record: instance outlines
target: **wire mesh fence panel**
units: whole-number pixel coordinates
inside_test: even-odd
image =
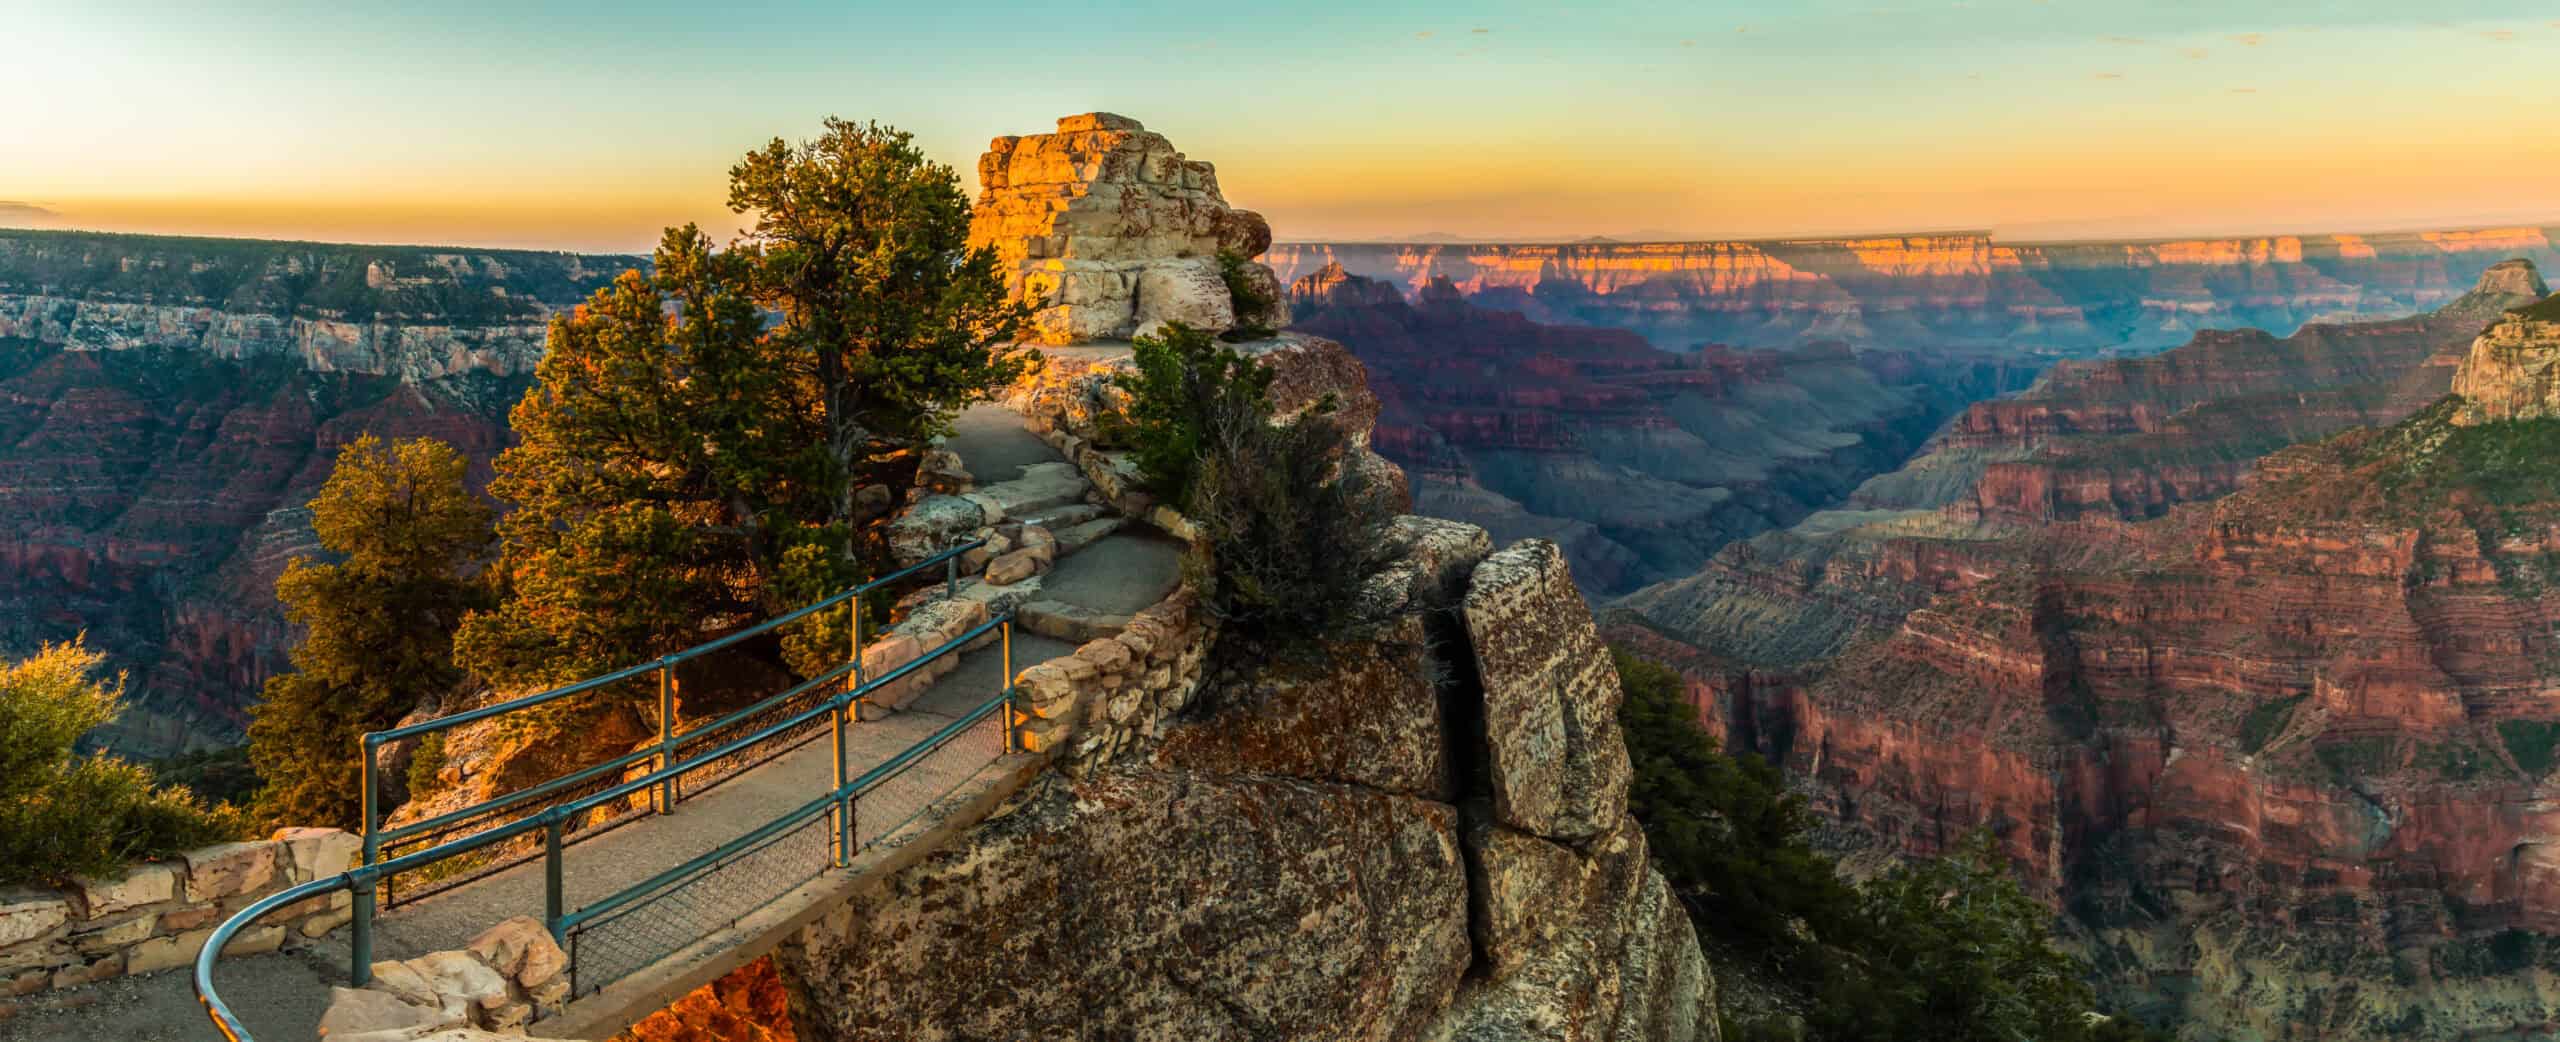
[[[817,813],[756,845],[705,867],[596,919],[576,925],[570,932],[572,996],[586,995],[716,933],[826,870],[830,864],[831,814]]]
[[[856,846],[865,847],[900,828],[1003,756],[1005,752],[1003,714],[1000,710],[987,715],[856,795]]]
[[[706,792],[719,784],[790,752],[830,732],[828,717],[821,715],[721,757],[683,771],[675,781],[678,802]],[[814,707],[842,691],[842,685],[820,685],[795,697],[774,700],[774,704],[708,731],[689,732],[681,738],[694,753],[678,750],[679,761],[765,729]]]
[[[538,829],[524,835],[384,878],[383,905],[388,908],[438,894],[536,859],[543,855],[544,837]],[[478,834],[536,817],[552,807],[599,793],[625,780],[625,771],[613,771],[593,780],[520,805],[498,809],[384,845],[382,855],[385,860],[462,837]],[[564,841],[571,845],[645,816],[649,808],[645,791],[623,801],[585,811],[564,834]],[[645,760],[627,770],[644,771],[651,762]]]

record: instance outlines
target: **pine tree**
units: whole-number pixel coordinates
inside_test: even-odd
[[[953,168],[925,160],[906,131],[830,118],[820,138],[794,146],[778,138],[731,169],[730,209],[755,219],[742,247],[753,255],[758,299],[783,317],[773,335],[818,384],[828,450],[851,480],[838,490],[827,520],[849,521],[855,489],[878,480],[892,457],[947,431],[953,414],[1027,373],[1038,355],[1012,346],[1029,319],[1032,302],[1010,300],[993,250],[968,248],[969,203]]]
[[[457,641],[473,673],[510,687],[556,683],[633,664],[840,589],[870,574],[877,549],[853,507],[860,487],[909,482],[914,451],[948,429],[953,414],[1027,372],[1033,354],[1013,347],[1031,307],[1009,300],[992,251],[967,248],[968,203],[951,168],[927,162],[903,131],[830,119],[820,139],[795,146],[778,139],[732,168],[731,208],[754,217],[751,232],[734,248],[716,251],[695,227],[669,229],[650,273],[628,272],[574,314],[555,319],[537,383],[512,416],[521,444],[501,456],[493,491],[513,507],[501,527],[503,604],[468,621]],[[815,620],[793,639],[804,669],[822,644],[841,656],[842,617]]]
[[[361,808],[359,735],[392,725],[422,702],[451,691],[462,678],[453,656],[453,632],[467,610],[487,605],[486,586],[472,573],[491,542],[491,508],[465,485],[465,459],[450,446],[428,438],[388,443],[368,434],[342,447],[330,476],[311,505],[315,532],[335,562],[296,558],[277,582],[277,595],[305,635],[290,653],[294,670],[270,678],[250,728],[251,758],[260,776],[259,811],[270,819],[297,825],[355,825]]]

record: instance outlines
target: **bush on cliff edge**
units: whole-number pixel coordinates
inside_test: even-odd
[[[1225,636],[1262,653],[1285,653],[1327,641],[1364,637],[1378,621],[1365,612],[1365,586],[1396,554],[1383,532],[1395,513],[1387,495],[1355,462],[1356,442],[1329,398],[1287,419],[1275,419],[1268,391],[1275,375],[1270,366],[1228,350],[1206,331],[1170,323],[1161,335],[1134,340],[1135,372],[1117,380],[1129,395],[1128,418],[1113,434],[1128,443],[1149,490],[1187,515],[1198,534],[1184,561],[1185,579],[1209,614],[1221,620]]]
[[[208,805],[183,788],[156,788],[147,768],[105,755],[78,756],[73,750],[80,736],[115,719],[120,709],[124,681],[98,677],[105,657],[77,641],[44,646],[32,657],[0,667],[0,884],[113,874],[123,864],[242,836],[249,829],[245,816],[230,808]]]
[[[1754,756],[1725,756],[1699,723],[1678,673],[1620,650],[1614,651],[1624,692],[1620,714],[1633,768],[1628,805],[1643,827],[1656,864],[1679,895],[1708,948],[1777,993],[1779,1010],[1722,1010],[1725,1038],[1734,1042],[1893,1040],[1904,1042],[2035,1040],[2039,1042],[2132,1042],[2159,1037],[2128,1018],[2091,1017],[2096,1004],[2082,964],[2052,943],[2051,911],[2024,892],[1990,834],[1978,832],[1946,857],[1907,862],[1861,888],[1849,885],[1807,839],[1813,819],[1771,766]]]

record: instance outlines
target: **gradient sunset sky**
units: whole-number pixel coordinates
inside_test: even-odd
[[[1230,201],[1265,212],[1283,239],[1409,236],[1727,238],[1978,228],[2017,238],[2139,237],[2560,222],[2560,9],[2545,0],[2114,2],[1998,0],[1618,4],[1603,12],[1546,4],[897,3],[140,3],[123,0],[0,1],[0,225],[605,250],[644,250],[667,223],[735,224],[722,206],[727,166],[763,139],[808,135],[827,114],[899,124],[975,188],[974,159],[991,135],[1047,131],[1056,115],[1099,109],[1136,116],[1218,170]]]

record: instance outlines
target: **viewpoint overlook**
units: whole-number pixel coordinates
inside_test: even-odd
[[[1273,221],[1309,206],[1299,158],[1202,128],[1244,164],[1184,152],[1196,125],[1089,110],[968,147],[844,118],[746,150],[727,171],[725,225],[671,221],[646,255],[0,228],[0,1040],[781,1042],[1104,1039],[1637,1042],[2518,1040],[2560,1035],[2560,859],[2547,832],[2560,735],[2560,225],[2479,220],[2420,230],[2056,241],[1991,230],[1759,239],[1301,236]],[[1632,183],[1550,149],[1558,199]],[[1473,193],[1507,161],[1498,141],[1431,189]],[[2266,37],[2172,49],[2190,65]]]

